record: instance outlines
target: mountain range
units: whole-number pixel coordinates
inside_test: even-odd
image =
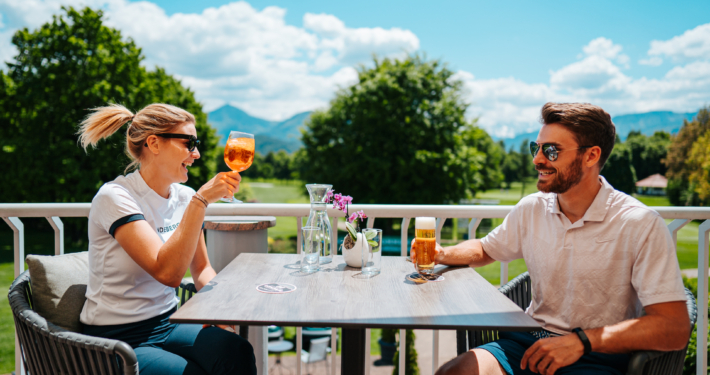
[[[312,112],[303,112],[283,121],[269,121],[252,116],[240,109],[230,105],[226,105],[208,113],[208,122],[214,127],[221,138],[220,144],[224,146],[231,130],[236,130],[255,134],[256,150],[263,155],[271,151],[284,150],[288,153],[292,153],[302,147],[300,131]],[[657,111],[644,113],[621,115],[611,118],[621,139],[625,140],[631,130],[637,130],[646,135],[651,135],[657,131],[665,131],[672,134],[677,133],[685,120],[691,121],[698,113],[678,113],[667,111]],[[497,141],[502,139],[507,150],[511,148],[517,149],[524,140],[532,140],[536,139],[538,131],[520,134],[510,138],[493,138]]]
[[[678,132],[683,124],[684,120],[691,121],[697,114],[697,112],[687,113],[678,113],[667,111],[657,111],[644,113],[621,115],[613,117],[612,120],[616,127],[616,131],[620,138],[625,141],[629,133],[634,130],[639,131],[643,134],[649,136],[658,131],[665,131],[669,133],[674,134]],[[499,138],[493,137],[496,141],[503,140],[506,150],[510,150],[512,148],[517,150],[524,140],[532,141],[537,138],[538,130],[527,133],[519,134],[511,138]]]
[[[290,154],[302,147],[300,130],[311,112],[303,112],[283,121],[270,121],[252,116],[240,109],[229,105],[226,105],[208,113],[208,121],[213,128],[215,128],[220,139],[220,145],[224,145],[229,136],[230,131],[235,130],[255,134],[256,151],[263,155],[271,151],[284,150]]]

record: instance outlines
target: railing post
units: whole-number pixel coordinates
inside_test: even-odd
[[[301,375],[302,371],[302,327],[297,327],[296,338],[296,349],[297,347],[296,354],[297,358],[296,362],[297,366],[296,375]]]
[[[676,249],[677,247],[677,232],[682,228],[688,223],[691,221],[688,219],[676,219],[667,225],[667,226],[671,235],[673,239],[674,244],[676,244]]]
[[[367,328],[369,329],[365,329],[365,366],[364,364],[365,374],[363,375],[370,375],[371,351],[370,349],[371,345],[371,329]],[[368,216],[366,227],[371,229],[374,227],[375,217],[373,216]]]
[[[434,375],[438,366],[439,342],[439,330],[433,330],[432,341],[432,375]],[[447,218],[437,218],[436,239],[437,243],[440,243],[441,239],[441,231],[445,222]]]
[[[296,217],[297,221],[296,220],[297,226],[296,230],[297,232],[297,254],[301,254],[302,240],[302,233],[301,229],[303,225],[302,222],[302,217],[298,216],[300,217]],[[299,361],[300,363],[300,358]]]
[[[411,221],[411,218],[404,218],[402,219],[401,230],[401,256],[406,257],[408,253],[408,249],[409,250],[407,246],[408,242],[408,228]]]
[[[3,217],[3,219],[13,231],[14,243],[14,273],[16,279],[24,270],[24,225],[18,217]],[[15,331],[15,374],[24,375],[25,373],[22,363],[21,349],[19,343],[18,335]]]
[[[399,332],[400,343],[399,344],[399,375],[405,375],[405,359],[406,337],[406,330],[400,329]],[[401,230],[401,256],[406,257],[409,249],[407,248],[408,238],[408,230],[411,219],[407,217],[402,219]]]
[[[400,328],[399,333],[400,340],[399,351],[399,375],[405,375],[406,353],[406,330]]]
[[[55,234],[55,255],[60,255],[64,254],[64,230],[62,220],[58,217],[46,217],[46,218],[54,230]]]
[[[697,290],[698,294],[697,299],[698,310],[697,327],[697,351],[696,370],[697,375],[706,375],[708,359],[707,357],[708,323],[708,318],[707,314],[708,308],[708,292],[709,244],[710,220],[706,220],[699,226],[698,235],[698,285]]]
[[[331,327],[331,352],[330,357],[331,365],[330,369],[331,375],[336,375],[337,344],[337,327]],[[331,230],[332,234],[331,243],[331,253],[334,258],[338,253],[338,244],[337,246],[338,238],[338,217],[332,217],[331,220]]]

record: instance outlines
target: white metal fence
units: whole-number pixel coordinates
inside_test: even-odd
[[[441,230],[447,218],[469,219],[468,231],[470,238],[475,238],[476,230],[482,219],[493,218],[504,218],[514,206],[386,205],[350,205],[350,212],[362,210],[368,215],[367,227],[372,228],[376,218],[394,218],[401,219],[401,255],[406,257],[408,238],[407,230],[413,217],[426,216],[437,218],[437,239],[441,239]],[[707,367],[707,337],[708,327],[707,311],[708,307],[708,253],[710,226],[710,208],[700,207],[652,207],[665,219],[674,219],[667,226],[676,243],[678,231],[692,220],[701,220],[698,235],[698,294],[697,299],[698,311],[697,330],[702,333],[697,335],[697,374],[702,375]],[[91,203],[49,203],[47,204],[0,204],[0,215],[14,232],[14,269],[16,278],[24,269],[24,237],[25,233],[21,218],[36,217],[45,217],[55,231],[55,255],[63,254],[63,239],[64,235],[61,217],[88,217]],[[260,216],[293,217],[297,218],[297,250],[301,251],[301,236],[300,229],[303,218],[309,216],[310,204],[213,204],[208,207],[206,216]],[[328,209],[328,214],[332,222],[332,252],[337,248],[337,221],[344,216],[344,212]],[[434,331],[433,338],[432,375],[439,366],[438,359],[439,353],[438,332]],[[302,348],[301,328],[297,328],[297,375],[302,375],[301,352]],[[370,330],[366,332],[365,363],[366,375],[369,375],[370,363]],[[501,263],[500,280],[501,285],[508,281],[508,263]],[[16,338],[16,374],[23,374],[18,346]],[[332,350],[331,358],[330,375],[336,375],[335,356],[336,350]],[[399,355],[399,375],[404,375],[405,367],[405,355]],[[405,342],[405,330],[400,330],[400,352],[404,354]],[[336,343],[336,330],[332,329],[331,341]]]

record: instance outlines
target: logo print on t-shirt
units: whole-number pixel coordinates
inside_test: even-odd
[[[177,223],[169,226],[164,227],[160,227],[157,229],[158,233],[166,233],[176,229],[179,226],[180,222]]]

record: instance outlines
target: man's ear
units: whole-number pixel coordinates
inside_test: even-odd
[[[589,148],[586,154],[585,163],[586,167],[591,167],[599,162],[601,155],[602,151],[600,147],[598,146],[594,146]]]

